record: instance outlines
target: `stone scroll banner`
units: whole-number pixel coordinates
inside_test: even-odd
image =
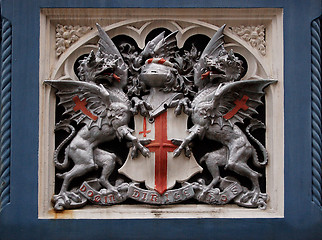
[[[93,181],[84,182],[76,192],[80,193],[82,201],[79,201],[78,205],[85,205],[84,199],[86,199],[93,204],[100,205],[114,205],[122,202],[129,198],[142,203],[157,205],[165,205],[179,203],[194,198],[202,202],[210,204],[223,205],[228,203],[235,198],[240,195],[243,191],[242,187],[237,182],[224,180],[222,185],[226,185],[222,192],[219,188],[207,191],[204,191],[204,186],[197,183],[192,184],[184,183],[181,188],[166,191],[162,194],[161,194],[154,190],[149,190],[140,188],[138,183],[131,183],[129,184],[125,183],[121,184],[117,187],[118,191],[106,191],[106,189],[99,189],[100,186],[97,180],[91,180]],[[77,203],[74,203],[73,207],[76,207]]]

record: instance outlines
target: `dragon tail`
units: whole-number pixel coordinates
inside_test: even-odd
[[[64,169],[69,166],[68,157],[68,147],[66,147],[65,152],[64,160],[63,162],[59,162],[58,160],[58,156],[61,150],[66,143],[74,136],[76,132],[74,127],[72,126],[68,120],[66,121],[62,121],[57,124],[55,128],[55,131],[60,130],[64,130],[70,133],[68,137],[62,141],[56,149],[54,153],[54,161],[56,168],[60,169]]]
[[[256,167],[261,167],[265,166],[268,162],[268,154],[266,149],[261,142],[251,135],[250,131],[260,128],[264,128],[265,130],[265,126],[261,121],[253,119],[251,123],[246,127],[246,131],[248,135],[259,147],[262,152],[264,160],[261,162],[259,161],[257,153],[254,147],[253,152],[253,162]]]

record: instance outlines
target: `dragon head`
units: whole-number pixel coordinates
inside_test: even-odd
[[[120,77],[115,73],[117,71],[119,60],[119,56],[111,54],[106,54],[98,50],[96,54],[92,51],[90,53],[84,60],[80,60],[80,66],[78,67],[79,73],[79,77],[81,81],[101,83],[107,82],[109,83],[113,83],[113,81],[120,81]]]
[[[236,57],[231,49],[228,53],[223,47],[222,47],[217,56],[213,58],[205,56],[204,61],[205,61],[206,71],[203,75],[202,73],[202,78],[206,78],[209,77],[211,81],[212,80],[217,80],[221,82],[234,81],[236,81],[240,79],[243,69],[242,64],[243,62]]]

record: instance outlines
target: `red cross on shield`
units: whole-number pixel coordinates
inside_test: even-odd
[[[140,182],[144,182],[148,189],[157,191],[158,193],[163,194],[168,189],[173,188],[176,183],[186,181],[195,174],[202,171],[201,166],[196,161],[193,155],[188,159],[183,153],[178,158],[173,158],[173,151],[178,147],[171,143],[171,139],[184,139],[187,135],[187,120],[188,118],[184,113],[177,117],[174,113],[172,108],[167,110],[167,111],[156,117],[154,122],[150,123],[143,117],[139,115],[135,115],[135,130],[134,135],[140,139],[152,139],[151,143],[146,146],[151,151],[151,156],[147,158],[143,157],[140,153],[137,158],[132,159],[131,154],[129,154],[125,163],[119,170],[120,173],[125,175],[134,181]]]

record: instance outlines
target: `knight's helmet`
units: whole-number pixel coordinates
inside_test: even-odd
[[[171,61],[173,58],[176,46],[176,35],[178,31],[176,31],[164,38],[165,33],[163,32],[153,39],[154,40],[149,41],[144,49],[141,53],[141,57],[144,62],[140,76],[140,80],[147,86],[151,87],[160,88],[165,86],[167,90],[168,89],[175,89],[177,84],[176,77],[178,73]]]

